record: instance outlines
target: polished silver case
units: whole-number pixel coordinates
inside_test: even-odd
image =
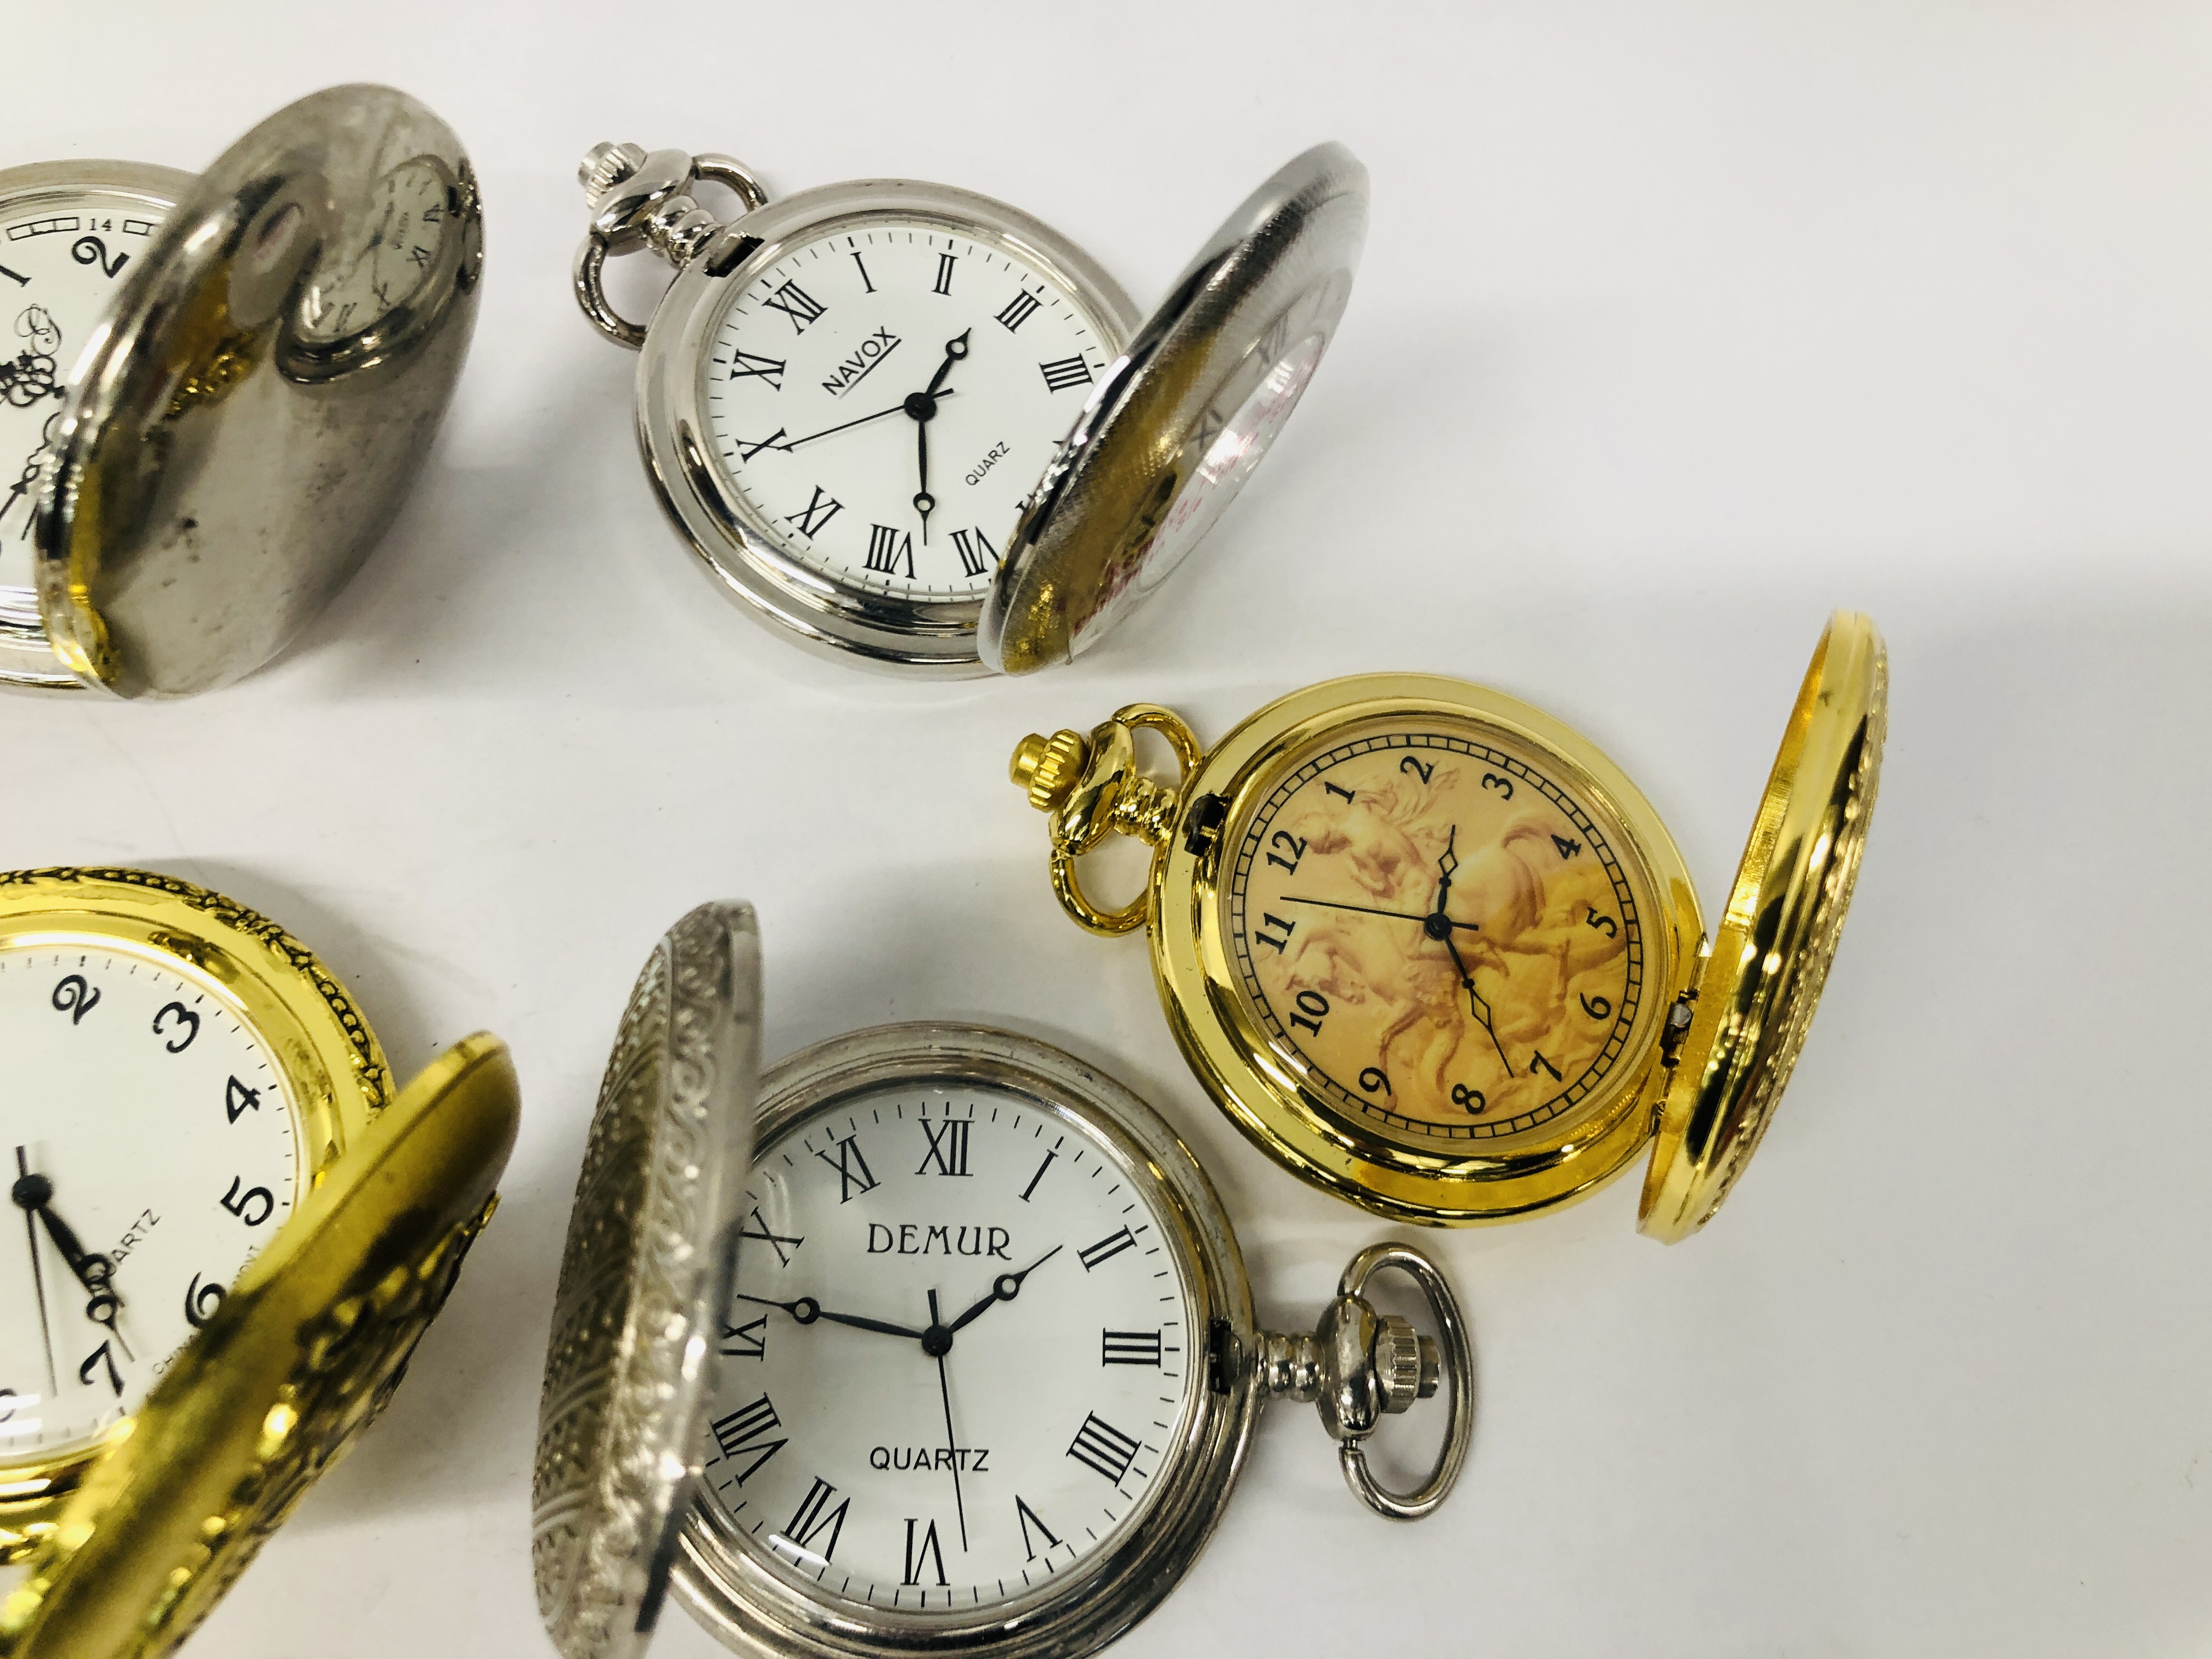
[[[480,200],[459,137],[426,106],[390,88],[352,84],[315,93],[277,112],[245,135],[180,194],[80,360],[33,520],[40,606],[47,641],[75,678],[125,697],[185,696],[229,684],[271,659],[345,583],[395,516],[434,440],[468,350],[483,262]],[[375,187],[398,166],[428,160],[439,167],[449,196],[438,256],[408,297],[366,330],[338,341],[313,340],[301,320],[308,285],[371,233]]]
[[[1364,246],[1370,198],[1367,170],[1345,145],[1328,142],[1305,151],[1279,168],[1222,222],[1095,390],[1026,504],[980,618],[979,653],[988,669],[1017,675],[1070,660],[1099,641],[1158,587],[1203,538],[1263,458],[1306,390],[1342,319]]]
[[[1054,1047],[1011,1033],[966,1024],[917,1024],[878,1028],[833,1039],[784,1060],[763,1077],[756,1146],[765,1146],[791,1125],[857,1093],[893,1086],[978,1084],[1024,1097],[1041,1112],[1079,1120],[1108,1144],[1124,1178],[1139,1190],[1157,1216],[1192,1298],[1194,1328],[1208,1333],[1211,1363],[1194,1380],[1199,1395],[1147,1502],[1115,1544],[1022,1598],[969,1614],[868,1609],[863,1622],[737,1533],[702,1497],[695,1496],[682,1527],[673,1578],[678,1593],[708,1629],[736,1651],[805,1659],[868,1659],[927,1653],[1022,1659],[1086,1654],[1120,1637],[1174,1589],[1214,1530],[1237,1478],[1263,1395],[1255,1381],[1257,1341],[1247,1273],[1221,1202],[1193,1155],[1155,1110],[1114,1079]]]
[[[653,318],[643,344],[637,388],[638,436],[661,503],[725,593],[821,653],[908,673],[957,678],[987,672],[976,652],[981,601],[919,602],[873,594],[832,582],[782,550],[716,466],[706,434],[703,370],[713,332],[728,301],[794,244],[887,219],[933,224],[968,239],[1007,246],[1078,299],[1110,357],[1125,351],[1139,317],[1128,296],[1094,259],[1043,222],[1001,202],[954,187],[908,180],[866,180],[826,185],[797,193],[744,215],[723,228],[679,273]]]
[[[0,171],[0,219],[9,219],[47,202],[58,206],[84,193],[118,194],[140,201],[166,217],[194,185],[194,175],[161,166],[118,161],[43,161]],[[72,690],[83,689],[84,683],[64,667],[51,645],[35,589],[0,587],[0,685],[25,690]],[[74,386],[79,377],[72,371],[69,382]]]

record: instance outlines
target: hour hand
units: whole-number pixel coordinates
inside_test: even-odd
[[[814,1297],[803,1297],[787,1303],[740,1293],[737,1298],[783,1310],[799,1325],[808,1325],[823,1320],[860,1329],[917,1340],[923,1335],[921,1331],[866,1317],[837,1313],[824,1310]]]

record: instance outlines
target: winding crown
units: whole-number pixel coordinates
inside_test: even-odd
[[[1011,781],[1025,789],[1031,806],[1041,811],[1052,812],[1075,781],[1087,755],[1085,742],[1079,732],[1063,729],[1048,738],[1033,733],[1024,738],[1014,752],[1010,767]]]
[[[1382,1316],[1370,1357],[1384,1395],[1382,1411],[1392,1414],[1407,1411],[1416,1400],[1433,1396],[1439,1386],[1440,1360],[1435,1340],[1418,1332],[1409,1322],[1396,1316]]]
[[[647,153],[635,143],[602,142],[589,149],[578,167],[579,180],[589,199],[594,203],[611,186],[635,173],[647,159]]]

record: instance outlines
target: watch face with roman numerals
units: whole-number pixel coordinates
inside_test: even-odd
[[[1649,981],[1644,918],[1657,914],[1651,878],[1609,806],[1552,755],[1503,731],[1470,720],[1375,721],[1330,732],[1291,756],[1230,837],[1222,927],[1245,1008],[1306,1091],[1364,1127],[1416,1145],[1504,1148],[1529,1138],[1552,1139],[1610,1104],[1654,1037],[1661,1009]]]
[[[936,223],[867,214],[791,246],[731,296],[711,329],[701,392],[715,458],[756,531],[793,559],[841,586],[907,600],[978,600],[994,579],[1020,508],[1112,358],[1104,331],[1079,298],[1006,240]]]
[[[161,957],[102,940],[46,941],[0,950],[0,1047],[8,1076],[0,1100],[0,1154],[11,1200],[0,1221],[0,1465],[81,1449],[135,1410],[177,1352],[220,1304],[229,1285],[293,1210],[302,1164],[297,1112],[269,1044],[216,994]]]
[[[721,1328],[702,1500],[723,1531],[812,1595],[860,1609],[959,1612],[1021,1598],[1130,1532],[1146,1510],[1198,1391],[1188,1286],[1159,1222],[1103,1141],[1073,1111],[982,1086],[871,1091],[804,1116],[758,1152],[746,1196],[735,1297]]]

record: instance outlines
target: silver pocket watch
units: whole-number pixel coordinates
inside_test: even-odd
[[[316,93],[269,117],[198,176],[127,161],[56,161],[0,171],[0,685],[33,690],[100,689],[124,696],[188,695],[240,678],[273,657],[344,583],[395,514],[440,423],[473,329],[482,251],[478,189],[459,140],[433,112],[392,88],[356,85]]]
[[[636,416],[646,465],[665,508],[723,591],[753,615],[823,653],[886,669],[944,677],[1028,672],[1080,653],[1166,578],[1212,525],[1281,428],[1326,349],[1347,300],[1366,226],[1366,170],[1342,145],[1322,144],[1287,163],[1224,222],[1148,319],[1090,256],[1036,218],[972,191],[902,179],[818,186],[771,204],[750,171],[730,157],[601,143],[580,169],[593,215],[574,267],[579,304],[606,337],[641,350]],[[679,271],[647,326],[621,317],[603,287],[609,257],[649,248]],[[694,199],[702,180],[726,185],[744,210],[723,223]]]
[[[533,1567],[545,1626],[566,1659],[611,1659],[643,1651],[667,1587],[733,1651],[854,1659],[912,1653],[1079,1656],[1110,1643],[1158,1606],[1187,1572],[1226,1508],[1262,1404],[1277,1396],[1315,1403],[1354,1492],[1381,1516],[1411,1520],[1433,1512],[1459,1476],[1472,1434],[1472,1353],[1454,1292],[1427,1255],[1400,1243],[1361,1251],[1312,1334],[1262,1333],[1231,1223],[1202,1169],[1159,1115],[1110,1077],[1036,1040],[969,1024],[890,1025],[829,1041],[776,1065],[755,1086],[760,965],[750,907],[704,905],[669,932],[636,984],[605,1079],[571,1218],[548,1358],[534,1486]],[[1388,1491],[1369,1468],[1364,1442],[1381,1420],[1443,1388],[1443,1441],[1428,1479],[1409,1493]],[[1370,1305],[1367,1281],[1395,1268],[1426,1297],[1433,1336]]]

